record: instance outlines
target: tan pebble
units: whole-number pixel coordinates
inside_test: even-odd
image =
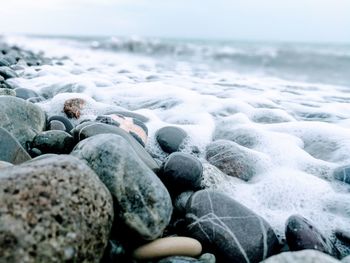
[[[202,247],[200,243],[196,240],[192,238],[184,237],[168,237],[164,238],[157,239],[136,249],[133,253],[133,257],[138,260],[144,260],[157,258],[171,256],[186,256],[195,257],[200,255],[202,251]]]

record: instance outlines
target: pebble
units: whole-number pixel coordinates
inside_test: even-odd
[[[74,157],[61,155],[34,161],[0,170],[0,254],[1,262],[45,262],[49,263],[60,262],[100,262],[107,243],[113,219],[113,204],[111,195],[96,175],[85,163]]]
[[[36,148],[40,150],[44,154],[48,153],[63,154],[67,154],[71,152],[75,145],[75,141],[73,137],[71,135],[64,131],[56,130],[50,130],[52,131],[47,131],[40,133],[34,137],[32,144],[31,143],[32,148]]]
[[[190,155],[185,153],[177,152],[170,154],[164,163],[159,174],[160,178],[167,188],[172,195],[176,195],[182,192],[191,190],[194,191],[199,190],[201,187],[203,168],[201,162],[196,158]]]
[[[187,133],[182,129],[178,127],[168,126],[160,129],[156,132],[155,136],[157,141],[164,152],[168,153],[172,153],[178,151],[179,151],[180,147],[186,138],[187,137]]]
[[[245,181],[248,181],[255,175],[259,172],[262,171],[268,167],[270,161],[269,157],[263,154],[253,150],[244,147],[234,142],[226,140],[218,140],[209,144],[206,148],[206,158],[210,164],[214,165],[227,175],[239,178]]]
[[[309,221],[301,216],[297,215],[293,215],[288,218],[286,223],[286,227],[285,232],[287,243],[291,251],[295,251],[307,249],[314,249],[331,255],[337,258],[339,257],[340,253],[331,241],[327,238]]]
[[[22,163],[31,159],[31,157],[30,156],[17,140],[6,130],[0,127],[0,160],[14,164],[18,164]]]
[[[65,131],[69,133],[74,128],[73,125],[67,117],[61,116],[53,115],[55,116],[51,116],[48,120],[48,129],[53,130],[59,130],[62,128],[62,124],[64,127],[64,131]]]
[[[140,238],[146,240],[153,240],[160,236],[170,221],[172,210],[172,205],[170,196],[165,187],[153,171],[146,166],[126,140],[122,136],[111,134],[100,134],[91,137],[79,142],[71,154],[87,162],[89,166],[93,169],[107,187],[113,196],[117,207],[119,216],[122,222]]]
[[[192,238],[184,237],[166,237],[164,238],[157,239],[136,249],[133,253],[133,257],[137,260],[141,260],[154,259],[163,257],[174,256],[184,256],[195,257],[200,255],[202,251],[202,247],[200,243],[196,240]]]
[[[69,100],[65,101],[63,110],[65,114],[66,114],[68,118],[72,118],[79,119],[81,114],[81,111],[86,103],[86,101],[80,98],[73,98],[71,99],[67,99]]]
[[[246,262],[257,263],[274,254],[279,250],[279,243],[275,234],[271,226],[262,218],[246,207],[224,194],[214,190],[201,190],[194,193],[187,204],[186,215],[188,235],[198,240],[203,246],[204,250],[215,254],[219,262]]]
[[[6,80],[10,78],[14,78],[18,77],[17,73],[13,70],[10,68],[6,66],[0,66],[0,76],[1,76]]]

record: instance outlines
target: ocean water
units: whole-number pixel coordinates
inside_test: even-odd
[[[50,115],[62,115],[63,102],[69,97],[81,97],[87,100],[87,107],[83,111],[82,118],[87,119],[110,110],[119,109],[131,110],[148,117],[149,139],[146,149],[161,159],[165,157],[155,143],[154,134],[160,128],[167,125],[179,126],[189,133],[189,146],[197,146],[204,163],[205,147],[214,139],[220,139],[224,132],[232,140],[262,156],[263,163],[252,164],[260,167],[257,175],[249,183],[223,175],[213,178],[206,178],[207,185],[225,192],[266,219],[283,239],[286,218],[293,214],[299,214],[309,219],[326,235],[332,237],[335,227],[350,231],[350,186],[334,180],[331,175],[334,168],[350,163],[350,45],[273,43],[254,43],[219,41],[172,40],[132,38],[57,38],[6,36],[5,41],[37,52],[42,51],[54,60],[54,66],[48,65],[26,68],[21,73],[21,77],[10,81],[14,84],[33,89],[49,99],[39,104]],[[350,252],[337,243],[344,256]]]

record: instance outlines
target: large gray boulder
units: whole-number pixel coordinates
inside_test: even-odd
[[[109,235],[113,220],[113,209],[112,198],[107,189],[92,170],[83,162],[72,156],[66,156],[62,155],[29,162],[21,165],[0,169],[0,262],[31,262],[100,262],[104,250],[107,244]]]
[[[27,102],[22,99],[10,96],[0,96],[0,127],[2,127],[12,134],[20,143],[25,149],[26,145],[26,142],[31,141],[35,136],[38,132],[43,131],[45,127],[46,121],[45,113],[37,106],[32,103]]]
[[[115,198],[116,205],[118,209],[119,216],[123,222],[139,236],[146,240],[152,240],[160,236],[165,228],[169,223],[172,212],[172,206],[170,197],[165,187],[156,175],[139,157],[134,150],[124,138],[118,135],[110,134],[100,134],[88,138],[77,144],[71,154],[86,161],[91,168],[95,171],[108,188]]]

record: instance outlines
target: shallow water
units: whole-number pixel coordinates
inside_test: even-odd
[[[214,186],[209,179],[208,184],[225,192],[263,217],[273,226],[279,235],[283,237],[285,220],[292,214],[299,214],[307,218],[329,236],[336,227],[350,231],[350,186],[334,181],[331,176],[332,170],[340,165],[350,163],[350,60],[350,46],[274,44],[207,43],[172,41],[148,41],[136,39],[91,39],[35,38],[6,36],[6,41],[34,51],[44,51],[47,56],[54,57],[64,65],[30,67],[23,70],[22,77],[10,81],[22,87],[31,88],[50,99],[38,104],[51,115],[63,115],[62,110],[65,99],[72,97],[84,97],[88,102],[82,118],[91,118],[101,113],[121,108],[135,111],[148,117],[149,139],[147,149],[160,158],[165,158],[154,141],[155,130],[167,125],[176,125],[187,131],[190,136],[189,145],[196,145],[201,151],[200,157],[204,159],[204,148],[214,139],[228,138],[261,155],[264,163],[256,176],[248,182],[224,176],[216,178]],[[342,255],[350,253],[344,250]]]

